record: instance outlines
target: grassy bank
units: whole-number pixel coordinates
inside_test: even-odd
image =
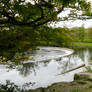
[[[74,42],[73,41],[72,46],[87,46],[85,47],[89,46],[88,47],[90,46],[91,48],[92,44],[92,43],[86,42]]]
[[[80,80],[78,81],[77,81],[66,83],[60,83],[52,84],[54,85],[47,87],[49,88],[40,88],[32,91],[32,90],[28,92],[92,92],[92,81],[88,81]]]

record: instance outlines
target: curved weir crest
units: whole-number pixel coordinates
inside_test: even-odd
[[[23,64],[17,65],[16,65],[11,69],[12,68],[7,68],[8,65],[0,65],[0,83],[5,84],[6,80],[10,80],[10,82],[13,82],[21,88],[25,87],[27,89],[35,89],[41,87],[47,87],[52,84],[54,83],[68,81],[66,82],[73,81],[73,78],[74,74],[85,70],[83,67],[74,71],[61,75],[57,76],[56,75],[75,67],[80,65],[84,63],[83,59],[78,55],[74,55],[71,53],[75,52],[71,49],[55,47],[40,47],[40,50],[35,50],[32,52],[30,52],[31,54],[30,53],[31,57],[30,55],[31,60],[24,61]]]
[[[71,55],[74,51],[71,49],[66,48],[54,47],[40,47],[39,46],[40,50],[36,50],[38,51],[32,53],[32,56],[29,57],[33,59],[28,61],[27,62],[27,63],[30,62],[45,61],[52,60],[53,59],[54,60],[59,59],[65,56]],[[27,61],[23,62],[26,63],[26,62]]]

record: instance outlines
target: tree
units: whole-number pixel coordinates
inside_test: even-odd
[[[84,26],[76,28],[72,28],[73,32],[73,34],[75,41],[78,41],[83,42],[85,39],[85,35],[86,37],[85,33],[86,35]]]
[[[30,26],[35,27],[45,24],[51,21],[55,21],[57,19],[57,15],[63,11],[65,7],[66,8],[72,8],[78,10],[83,10],[83,14],[81,15],[85,15],[86,11],[87,13],[89,12],[90,14],[91,6],[90,8],[90,3],[87,3],[86,0],[28,0],[31,2],[26,2],[26,0],[0,0],[0,26],[5,26],[5,24],[12,25]],[[72,12],[73,14],[74,16],[74,11]],[[73,15],[72,17],[74,17]]]
[[[5,57],[9,59],[9,60],[18,52],[22,52],[27,51],[30,47],[34,47],[38,45],[39,43],[39,39],[43,39],[40,32],[43,32],[44,35],[45,31],[41,31],[44,26],[48,26],[48,23],[58,21],[58,19],[57,15],[63,11],[64,11],[65,8],[71,8],[71,11],[68,17],[62,17],[60,20],[62,21],[72,19],[86,19],[86,18],[90,19],[92,14],[91,13],[91,7],[90,3],[87,3],[86,0],[28,0],[30,1],[22,0],[0,0],[0,56],[1,56],[0,58]],[[75,12],[79,10],[80,12],[80,10],[83,11],[81,15],[79,15]],[[86,17],[84,16],[87,15]],[[58,38],[60,38],[59,36]]]
[[[92,32],[92,28],[88,28],[87,30],[86,28],[86,38],[88,42],[92,42],[92,34],[91,36]]]

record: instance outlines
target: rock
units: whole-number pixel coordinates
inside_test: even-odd
[[[29,60],[33,60],[34,58],[34,56],[30,56],[29,59]]]
[[[9,60],[8,59],[7,64],[11,64],[13,63]]]
[[[82,72],[84,73],[78,73],[74,75],[74,80],[83,80],[81,79],[86,80],[92,80],[92,73],[86,72]]]

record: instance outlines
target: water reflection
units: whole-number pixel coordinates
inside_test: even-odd
[[[76,70],[62,75],[56,76],[57,75],[63,72],[76,67],[77,66],[82,65],[80,64],[86,63],[87,66],[89,59],[92,59],[92,50],[91,48],[87,49],[81,48],[75,48],[75,52],[71,55],[57,58],[55,58],[54,58],[50,60],[49,57],[54,55],[54,57],[55,57],[57,56],[57,55],[64,54],[64,52],[58,52],[57,50],[55,51],[57,52],[54,51],[50,52],[50,48],[48,51],[44,52],[45,50],[41,52],[40,50],[40,55],[38,58],[39,60],[35,62],[34,60],[25,61],[22,63],[18,65],[14,65],[10,66],[0,65],[0,83],[5,83],[6,80],[10,80],[10,81],[15,83],[15,84],[20,86],[21,87],[22,87],[27,84],[31,84],[33,85],[29,85],[27,88],[33,89],[41,87],[46,87],[52,84],[53,83],[65,81],[73,81],[73,75],[76,73],[81,72],[85,70],[85,68],[81,68]],[[33,52],[35,51],[31,52],[31,55],[37,57],[39,51],[37,51]],[[40,59],[40,57],[41,55],[43,58],[44,56],[43,61],[39,61]],[[49,58],[46,60],[44,60],[45,57],[46,58]],[[55,52],[56,54],[56,56],[55,55]],[[46,56],[47,54],[47,57]]]

